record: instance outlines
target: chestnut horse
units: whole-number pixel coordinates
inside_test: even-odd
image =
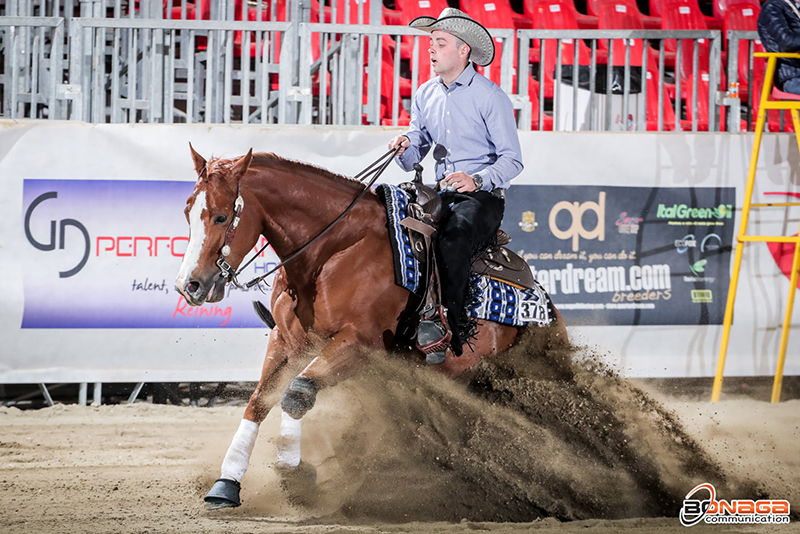
[[[261,376],[222,464],[222,474],[205,499],[218,507],[239,505],[240,481],[246,470],[259,427],[277,400],[276,392],[286,388],[281,396],[282,422],[278,464],[285,468],[299,465],[299,420],[313,407],[318,390],[335,384],[363,358],[363,348],[391,349],[400,325],[415,310],[416,298],[409,291],[396,285],[385,207],[371,190],[323,237],[277,272],[273,286],[271,308],[275,324],[270,336]],[[263,235],[283,261],[314,238],[332,221],[336,219],[365,187],[362,183],[304,163],[287,160],[272,154],[251,154],[234,160],[214,159],[207,161],[191,148],[199,179],[184,209],[190,226],[190,240],[176,282],[176,289],[192,307],[222,299],[227,281],[217,263],[222,258],[235,268]],[[449,352],[446,362],[434,369],[453,378],[485,357],[496,354],[511,346],[522,329],[481,320],[476,338],[458,359]],[[291,376],[294,361],[313,340],[326,342],[320,353],[296,376]],[[566,328],[557,311],[556,334],[566,341]]]

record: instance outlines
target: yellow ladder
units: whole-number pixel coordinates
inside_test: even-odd
[[[733,311],[745,242],[775,242],[795,244],[790,280],[789,292],[783,324],[779,355],[774,381],[771,402],[775,403],[779,402],[795,294],[797,290],[800,267],[800,235],[794,237],[784,236],[751,236],[746,231],[751,207],[775,207],[800,206],[800,203],[751,203],[759,152],[768,110],[790,110],[799,150],[800,150],[800,100],[769,100],[769,96],[772,92],[773,79],[778,58],[789,58],[800,59],[800,53],[755,53],[754,57],[767,58],[767,66],[760,101],[744,201],[741,217],[733,271],[730,282],[724,319],[724,326],[712,396],[712,402],[719,401],[722,387],[723,373],[733,315]]]

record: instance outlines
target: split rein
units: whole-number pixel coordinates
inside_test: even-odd
[[[221,256],[216,262],[226,283],[231,283],[239,289],[248,290],[259,284],[269,276],[299,256],[325,235],[347,215],[353,208],[366,194],[375,182],[386,169],[401,147],[397,147],[388,151],[365,169],[354,177],[361,182],[371,176],[369,181],[361,192],[354,198],[346,209],[333,221],[329,224],[315,237],[273,268],[266,273],[251,280],[243,285],[238,282],[238,276],[271,244],[267,241],[256,254],[247,262],[236,271],[225,259],[231,252],[230,246],[236,231],[244,204],[241,194],[241,185],[236,186],[238,194],[234,207],[234,218],[226,232],[225,242],[221,250]]]

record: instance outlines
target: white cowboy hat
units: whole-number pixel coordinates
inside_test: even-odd
[[[427,16],[418,17],[410,22],[409,26],[429,33],[438,30],[444,31],[458,37],[470,46],[471,51],[470,60],[481,66],[489,65],[493,61],[495,53],[494,41],[486,28],[458,9],[448,7],[441,12],[438,19]]]

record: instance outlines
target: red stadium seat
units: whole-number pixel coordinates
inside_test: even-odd
[[[617,30],[621,29],[634,30],[644,30],[643,22],[639,16],[635,0],[608,0],[601,5],[598,20],[599,29]],[[630,40],[630,66],[641,66],[644,40],[640,39]],[[613,44],[613,61],[615,66],[624,66],[624,59],[627,46],[624,40],[615,40]],[[657,66],[657,53],[648,47],[648,67]],[[598,50],[608,50],[608,41],[602,38],[598,43]]]
[[[540,103],[539,96],[539,83],[530,76],[528,84],[529,89],[528,93],[532,108],[532,113],[531,130],[538,131],[540,127],[540,118],[539,107]],[[545,113],[542,119],[542,130],[547,131],[552,131],[554,126],[553,116]]]
[[[658,131],[658,85],[657,78],[648,71],[647,78],[647,94],[646,129],[649,131]],[[675,114],[673,104],[665,89],[662,99],[662,131],[671,131],[675,129]]]
[[[585,15],[578,12],[572,0],[564,0],[564,4],[561,9],[570,13],[576,22],[578,29],[597,29],[597,16]],[[534,28],[539,29],[546,29],[536,25],[535,19],[537,11],[537,4],[544,0],[524,0],[523,4],[525,16],[534,20]],[[551,28],[554,29],[561,29],[559,28]]]
[[[379,123],[382,125],[391,125],[392,121],[394,77],[394,55],[395,51],[388,41],[384,41],[382,48],[381,83],[380,102],[380,112]],[[410,96],[410,80],[399,77],[399,87],[398,87],[400,99]],[[410,117],[400,101],[398,108],[398,121],[397,125],[406,126],[410,123]],[[363,86],[363,104],[367,104],[369,81],[369,72],[365,68]],[[363,118],[363,123],[367,125],[366,118],[366,114]]]
[[[733,6],[744,4],[755,8],[756,12],[756,17],[760,9],[760,4],[759,0],[713,0],[713,13],[715,18],[724,20],[728,9]]]
[[[381,125],[392,125],[393,101],[393,81],[394,65],[390,54],[388,55],[385,50],[382,65],[381,90],[380,117],[380,121]],[[407,126],[410,122],[410,116],[401,103],[398,106],[398,126]],[[403,88],[404,83],[403,78],[399,78],[401,83],[400,92],[400,98],[403,99],[403,92],[409,92],[407,88]],[[367,84],[367,79],[368,75],[365,75],[365,91]]]
[[[441,12],[449,6],[446,0],[395,0],[396,10],[402,14],[403,24],[407,24],[405,20],[409,21],[421,16],[429,16],[437,18]]]
[[[660,17],[648,16],[641,13],[636,2],[631,2],[630,14],[637,16],[641,20],[643,29],[661,29],[661,21]],[[599,17],[602,6],[609,2],[614,2],[614,0],[587,0],[587,9],[590,15],[597,16]]]
[[[737,3],[726,7],[724,19],[724,35],[723,42],[727,49],[727,36],[729,31],[757,31],[757,20],[760,10],[759,6],[748,3]],[[738,60],[738,76],[740,99],[747,101],[749,94],[748,82],[750,50],[748,41],[740,41]],[[754,58],[754,71],[758,69],[764,70],[767,62],[762,58]],[[756,40],[753,47],[753,52],[761,52],[765,51],[759,40]]]
[[[703,71],[698,78],[698,85],[697,111],[698,115],[697,126],[698,131],[708,131],[709,119],[708,97],[709,95],[709,74]],[[692,105],[693,91],[693,77],[689,75],[684,86],[686,92],[681,94],[686,111],[686,120],[681,122],[682,129],[688,131],[692,129],[693,109]],[[720,120],[720,124],[724,124],[724,116]]]
[[[673,2],[666,6],[662,18],[662,30],[708,30],[704,18],[697,7],[689,3],[683,3]],[[693,40],[685,39],[682,43],[681,72],[681,78],[686,79],[692,74],[693,63]],[[705,40],[698,40],[698,72],[708,72],[709,58],[709,42]],[[666,52],[674,55],[677,51],[677,39],[666,39],[664,44]]]
[[[540,0],[536,5],[533,19],[535,29],[578,29],[578,25],[574,15],[574,7],[570,0]],[[552,98],[554,94],[555,71],[557,60],[557,52],[556,41],[549,40],[545,42],[544,66],[543,67],[545,88],[544,92],[546,98]],[[574,39],[562,39],[561,44],[561,55],[562,65],[572,65],[574,54]],[[589,66],[591,62],[591,52],[587,45],[581,40],[577,40],[579,65]],[[535,50],[531,52],[532,59],[538,60],[540,42],[534,41]],[[599,50],[596,56],[596,64],[605,64],[606,56]],[[534,74],[538,71],[534,68]]]
[[[401,11],[402,25],[407,25],[413,20],[421,16],[428,16],[437,18],[443,9],[447,7],[447,0],[405,0]],[[420,32],[417,61],[419,68],[419,84],[423,83],[431,78],[431,70],[429,50],[429,36]],[[401,59],[410,60],[413,53],[413,44],[414,38],[410,36],[404,36],[401,41],[402,45]]]
[[[504,29],[516,29],[513,17],[513,12],[507,0],[471,0],[467,2],[462,0],[461,4],[464,12],[487,28]],[[489,66],[489,78],[500,86],[501,74],[501,65],[503,45],[501,40],[495,38],[495,56],[493,61]],[[517,58],[517,39],[513,37],[512,41],[514,46],[513,57]],[[479,72],[483,73],[485,68],[478,68]]]
[[[704,18],[697,7],[692,3],[684,3],[674,2],[667,5],[664,9],[662,20],[662,29],[685,30],[703,30],[707,29]],[[708,130],[709,52],[710,47],[708,40],[698,40],[698,69],[696,74],[698,78],[698,129]],[[683,40],[681,62],[681,71],[679,75],[682,81],[681,90],[681,99],[686,104],[687,120],[682,122],[682,128],[691,129],[692,111],[691,107],[693,74],[693,40]],[[665,50],[672,53],[677,53],[677,40],[668,38],[665,42]],[[720,112],[721,117],[720,124],[724,124],[724,108]],[[724,74],[721,70],[722,88],[726,84]],[[722,59],[723,65],[725,61],[723,52]]]
[[[492,26],[488,19],[496,20],[501,17],[510,19],[515,29],[532,29],[532,21],[527,15],[516,13],[511,7],[509,0],[498,0],[489,2],[495,5],[495,10],[499,12],[487,18],[481,18],[475,19],[487,28],[504,28],[507,26]],[[482,0],[460,0],[461,10],[469,14],[476,11],[475,5],[476,3],[484,5],[487,3]]]
[[[676,4],[684,5],[688,6],[698,13],[705,23],[705,29],[717,29],[721,30],[723,26],[723,21],[714,17],[705,17],[700,11],[697,0],[649,0],[650,15],[653,16],[663,17],[665,9],[669,6]]]
[[[635,0],[607,0],[601,5],[599,15],[599,29],[628,29],[637,30],[644,29]],[[646,119],[646,130],[658,130],[658,54],[648,46],[648,71],[646,75],[647,100]],[[669,90],[674,87],[666,83],[663,99],[663,130],[668,131],[675,130],[675,117],[673,104],[669,96]],[[632,40],[630,47],[630,65],[642,67],[643,40]],[[624,66],[626,44],[621,40],[616,40],[614,44],[613,62],[614,66]],[[599,40],[599,49],[607,50],[608,46],[606,40]]]

